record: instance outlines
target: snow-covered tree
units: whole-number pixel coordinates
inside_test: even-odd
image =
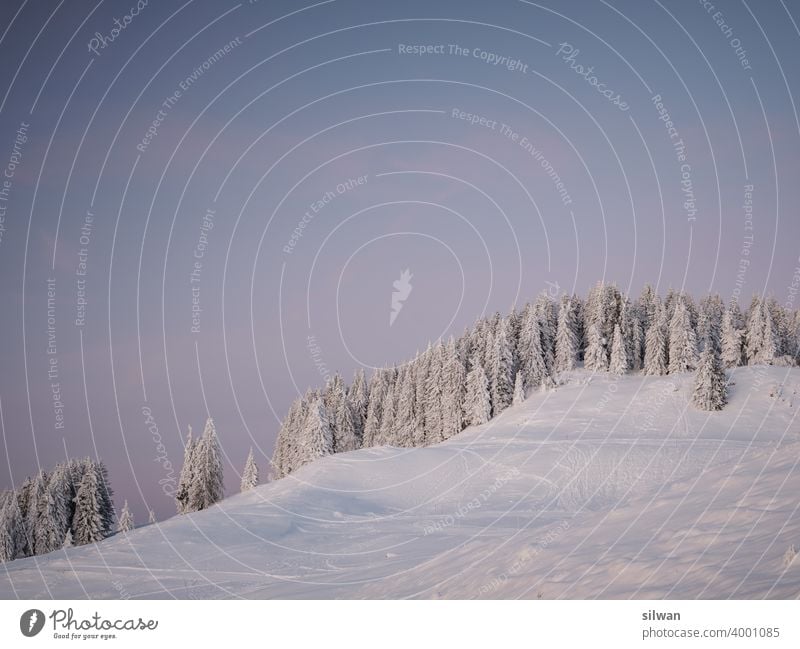
[[[207,418],[202,437],[198,441],[192,455],[192,479],[189,489],[189,511],[197,511],[206,509],[219,501],[223,498],[223,467],[220,448],[214,423],[212,418]],[[324,407],[319,399],[320,407]]]
[[[576,329],[576,320],[573,307],[573,302],[567,296],[563,296],[559,308],[555,346],[555,372],[568,372],[574,368],[578,358],[579,342]]]
[[[606,349],[607,340],[602,336],[598,323],[592,323],[589,328],[588,333],[588,340],[584,358],[584,362],[586,369],[594,371],[606,371],[608,368],[608,355]]]
[[[369,399],[362,443],[363,447],[370,447],[376,444],[375,439],[379,437],[380,431],[381,419],[385,394],[388,387],[384,371],[376,371],[370,379]]]
[[[192,436],[192,429],[189,425],[184,451],[184,459],[175,496],[176,504],[178,513],[186,513],[190,511],[189,506],[189,489],[193,479],[193,455],[195,447],[195,443]]]
[[[547,292],[542,292],[537,299],[535,306],[536,318],[539,324],[542,350],[544,360],[548,375],[552,373],[555,363],[555,353],[557,322],[557,318],[555,306]]]
[[[390,383],[385,395],[384,400],[379,434],[376,441],[376,445],[392,445],[395,440],[395,418],[396,408],[395,385]]]
[[[742,358],[743,331],[737,327],[735,313],[730,309],[726,309],[722,316],[721,337],[720,343],[721,347],[721,360],[724,366],[730,368],[741,365]]]
[[[416,379],[414,363],[411,363],[404,371],[398,383],[397,406],[394,416],[395,444],[401,447],[413,447],[417,445],[416,440],[421,437],[424,439],[424,431],[419,431],[416,413]]]
[[[491,414],[491,403],[490,399],[488,381],[481,362],[477,357],[473,356],[471,363],[471,368],[467,376],[464,412],[466,426],[479,425],[488,422]]]
[[[544,383],[548,375],[543,355],[539,323],[532,305],[528,304],[523,312],[520,328],[519,348],[520,370],[523,375],[523,382],[526,390],[531,390],[537,388]]]
[[[492,407],[492,416],[497,416],[511,404],[513,399],[514,381],[513,374],[514,370],[511,343],[508,336],[507,323],[506,319],[501,319],[494,337],[491,357],[489,382]]]
[[[72,530],[73,541],[75,545],[83,545],[100,541],[106,537],[105,521],[101,510],[102,504],[100,500],[100,486],[98,480],[98,473],[93,470],[84,471],[75,499],[75,513]]]
[[[463,407],[466,379],[464,366],[457,350],[457,346],[452,336],[444,350],[444,358],[442,378],[443,382],[442,405],[442,439],[447,439],[459,433],[463,428]]]
[[[354,414],[354,407],[348,395],[345,395],[338,401],[335,415],[336,425],[334,441],[334,448],[337,453],[356,450],[359,446],[359,441]]]
[[[664,375],[668,372],[667,353],[667,339],[666,334],[667,324],[666,313],[656,295],[654,310],[650,326],[647,330],[645,338],[645,350],[644,373],[648,375]]]
[[[251,447],[242,474],[240,489],[241,492],[245,492],[257,487],[259,480],[259,476],[258,467],[255,461],[252,448]]]
[[[36,553],[41,554],[54,551],[61,548],[70,525],[68,499],[71,494],[71,487],[68,469],[65,465],[58,465],[54,470],[47,483],[45,499],[38,503],[40,508],[38,526],[34,533],[35,539]]]
[[[616,324],[614,331],[609,368],[610,373],[616,375],[621,375],[625,373],[628,367],[628,361],[624,342],[619,324]]]
[[[442,406],[443,392],[443,347],[440,343],[430,350],[424,402],[425,414],[424,425],[427,444],[434,444],[443,440],[443,410]]]
[[[62,545],[62,549],[66,549],[74,546],[74,543],[71,529],[69,529],[66,534]]]
[[[135,526],[133,517],[129,509],[127,500],[125,500],[119,519],[117,527],[117,531],[123,533],[133,530]]]
[[[675,305],[669,331],[669,363],[668,368],[670,374],[685,372],[695,369],[697,365],[697,348],[696,335],[691,323],[690,314],[683,295],[675,299]]]
[[[367,409],[369,401],[368,389],[363,368],[359,368],[355,374],[352,384],[348,392],[348,397],[351,407],[356,439],[356,444],[355,448],[360,448],[362,442],[367,414]]]
[[[525,391],[522,376],[520,372],[517,372],[515,379],[515,384],[512,405],[516,406],[522,403],[525,399]]]
[[[151,508],[149,511],[148,520],[148,524],[152,524],[157,522],[155,513]]]
[[[696,372],[692,399],[693,405],[699,409],[713,411],[722,409],[727,402],[727,385],[725,373],[721,363],[718,348],[710,343],[703,352],[700,360],[700,364]]]
[[[0,563],[10,561],[22,555],[22,552],[26,544],[24,524],[16,497],[11,493],[11,497],[7,499],[0,510]]]
[[[44,471],[40,471],[33,480],[30,491],[26,516],[25,525],[28,536],[30,555],[40,554],[39,543],[41,537],[42,517],[45,510],[47,497],[47,475]]]

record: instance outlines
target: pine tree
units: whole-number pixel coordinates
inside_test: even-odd
[[[192,460],[195,447],[195,443],[192,437],[192,429],[189,425],[188,430],[186,443],[184,449],[184,459],[175,496],[177,511],[182,514],[190,511],[189,506],[189,489],[193,479],[193,465]]]
[[[697,348],[696,335],[692,326],[689,311],[682,296],[675,299],[675,304],[673,316],[670,322],[669,341],[669,363],[668,368],[670,374],[685,372],[692,370],[697,366]]]
[[[443,440],[443,413],[442,409],[443,389],[443,348],[442,344],[437,344],[430,352],[430,357],[426,379],[425,401],[424,399],[425,417],[424,421],[425,433],[428,444],[434,444]]]
[[[87,470],[82,477],[75,500],[76,505],[72,531],[74,545],[83,545],[100,541],[106,536],[99,494],[98,474],[93,470]]]
[[[467,376],[465,403],[464,411],[465,415],[465,424],[469,426],[483,424],[489,422],[491,405],[487,378],[479,359],[474,355],[471,364],[471,368]]]
[[[198,441],[192,455],[192,481],[189,487],[188,509],[192,512],[209,508],[223,498],[223,468],[220,449],[213,418],[207,418],[202,437]]]
[[[362,444],[364,448],[376,445],[376,438],[379,437],[382,412],[385,394],[387,387],[384,371],[376,371],[370,381],[369,400]]]
[[[36,546],[37,554],[41,554],[54,551],[61,548],[70,525],[68,499],[71,494],[71,485],[67,467],[59,464],[53,471],[47,484],[45,501],[40,506],[39,526],[36,532]]]
[[[554,305],[547,292],[542,292],[538,298],[535,307],[536,317],[539,324],[540,332],[540,336],[544,362],[548,375],[552,374],[555,363],[555,343],[557,324],[557,319]]]
[[[153,524],[157,522],[155,513],[151,508],[149,511],[148,522],[148,524]]]
[[[338,402],[335,417],[337,424],[335,432],[334,444],[335,452],[340,453],[356,450],[359,446],[359,439],[358,439],[352,403],[347,395],[343,395],[342,399]]]
[[[658,376],[666,374],[668,370],[666,329],[667,325],[666,312],[656,296],[655,307],[650,326],[647,331],[645,339],[645,350],[644,373],[647,375],[654,375]]]
[[[617,324],[614,329],[609,370],[611,374],[618,375],[622,375],[626,372],[628,365],[627,356],[619,324]]]
[[[447,439],[461,432],[463,428],[463,407],[466,379],[464,366],[458,354],[456,344],[451,336],[445,349],[445,355],[443,371],[443,399],[442,408],[443,412],[442,427],[442,439]]]
[[[699,409],[711,411],[721,410],[727,402],[727,389],[725,372],[721,363],[717,347],[713,345],[708,345],[702,354],[699,367],[695,375],[694,388],[692,398],[693,405]]]
[[[303,431],[304,464],[333,453],[333,435],[330,425],[327,411],[321,398],[317,397],[311,402]]]
[[[362,443],[363,438],[369,400],[367,385],[363,369],[359,368],[354,377],[353,382],[347,395],[351,405],[356,441],[355,449],[360,448]]]
[[[11,497],[7,499],[0,510],[0,563],[11,561],[16,558],[22,556],[22,552],[26,544],[25,537],[24,522],[15,496],[11,493]]]
[[[521,404],[525,399],[525,391],[524,389],[522,376],[519,372],[516,374],[515,381],[514,394],[512,404],[514,406]]]
[[[507,323],[506,319],[501,319],[493,343],[490,367],[490,391],[492,407],[492,416],[497,416],[510,406],[513,399],[514,381],[513,375],[514,369],[510,343],[507,330]]]
[[[596,372],[608,370],[608,356],[606,350],[606,341],[601,334],[600,328],[596,322],[590,325],[588,332],[588,342],[585,353],[584,362],[586,369]]]
[[[31,487],[25,524],[28,533],[29,545],[31,555],[37,555],[48,551],[44,540],[49,530],[47,523],[44,519],[47,503],[47,485],[48,477],[45,471],[40,471],[34,479]]]
[[[113,528],[115,513],[113,502],[113,491],[110,484],[107,468],[103,462],[99,459],[95,461],[91,461],[91,469],[95,471],[97,478],[97,486],[98,492],[97,497],[100,507],[100,512],[102,523],[102,527],[104,536],[110,535]]]
[[[424,439],[424,433],[419,433],[415,409],[416,381],[414,363],[410,363],[398,384],[397,408],[394,414],[395,442],[398,447],[413,447],[417,445],[415,441],[420,434]]]
[[[134,519],[129,509],[127,500],[125,500],[118,522],[117,531],[121,533],[125,533],[134,529]]]
[[[62,549],[66,549],[74,546],[74,543],[71,529],[69,529],[66,534],[62,545]]]
[[[259,477],[258,468],[254,458],[253,451],[251,447],[250,449],[242,475],[240,489],[241,492],[245,492],[254,488],[258,485]]]
[[[31,477],[27,477],[17,492],[17,499],[19,514],[21,518],[22,538],[22,543],[21,547],[17,548],[17,556],[24,557],[34,555],[33,531],[28,524],[28,513],[33,490],[33,481]]]
[[[722,317],[721,338],[720,342],[721,346],[721,360],[724,366],[730,368],[735,367],[740,365],[742,360],[742,352],[743,332],[736,325],[735,314],[729,309],[724,312]]]
[[[532,307],[529,303],[524,310],[521,322],[519,345],[520,367],[523,374],[523,382],[526,390],[531,390],[537,388],[544,383],[548,375],[543,355],[539,322]]]
[[[559,311],[556,337],[555,372],[567,372],[574,369],[578,356],[578,349],[579,345],[572,301],[564,295],[561,301]]]
[[[395,384],[390,384],[384,398],[380,428],[376,443],[378,445],[390,445],[394,444],[395,438],[395,415],[396,409],[395,388]]]

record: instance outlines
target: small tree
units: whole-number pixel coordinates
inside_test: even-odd
[[[186,513],[190,511],[189,506],[189,489],[193,479],[193,467],[192,463],[195,443],[192,437],[192,429],[189,425],[184,452],[184,459],[175,496],[176,504],[178,513]]]
[[[151,509],[149,512],[148,520],[148,524],[153,524],[157,522],[155,512]]]
[[[123,508],[119,518],[117,530],[118,532],[125,533],[134,529],[134,519],[129,509],[127,500],[125,500]]]
[[[522,376],[521,372],[517,372],[515,379],[514,393],[512,405],[516,406],[524,402],[525,398],[525,393]]]
[[[241,484],[241,492],[245,492],[254,488],[258,485],[259,477],[258,468],[255,462],[253,452],[251,447],[248,455],[242,475]]]
[[[725,372],[720,361],[718,349],[713,345],[708,345],[702,354],[700,365],[696,373],[692,398],[693,405],[702,410],[712,411],[721,410],[727,402],[727,389]]]

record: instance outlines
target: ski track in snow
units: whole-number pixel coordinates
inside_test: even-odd
[[[636,374],[612,380],[577,370],[555,390],[537,393],[484,426],[471,428],[447,442],[424,449],[373,448],[325,458],[284,479],[229,498],[204,512],[177,517],[92,545],[11,562],[0,573],[0,595],[23,598],[445,598],[629,598],[757,597],[794,598],[800,596],[800,561],[785,567],[781,560],[790,544],[800,545],[800,428],[793,396],[800,392],[800,368],[746,367],[734,370],[729,405],[720,413],[700,412],[686,406],[693,376],[644,377]]]

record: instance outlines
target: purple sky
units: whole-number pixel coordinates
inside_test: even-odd
[[[524,302],[543,290],[584,292],[601,278],[637,294],[644,283],[731,296],[767,292],[786,304],[800,253],[800,123],[797,111],[800,10],[781,0],[707,3],[697,2],[348,2],[150,2],[120,1],[97,3],[4,2],[0,8],[0,280],[0,398],[6,462],[0,463],[0,489],[68,456],[100,455],[108,465],[118,500],[126,497],[140,522],[152,507],[161,518],[175,511],[169,493],[182,461],[181,434],[213,415],[229,463],[226,467],[227,493],[235,493],[248,448],[254,446],[264,477],[280,418],[298,392],[324,381],[322,374],[403,361],[432,339],[460,332],[482,314]],[[406,268],[412,273],[410,293],[390,327],[392,286]],[[410,46],[433,46],[420,56]]]

